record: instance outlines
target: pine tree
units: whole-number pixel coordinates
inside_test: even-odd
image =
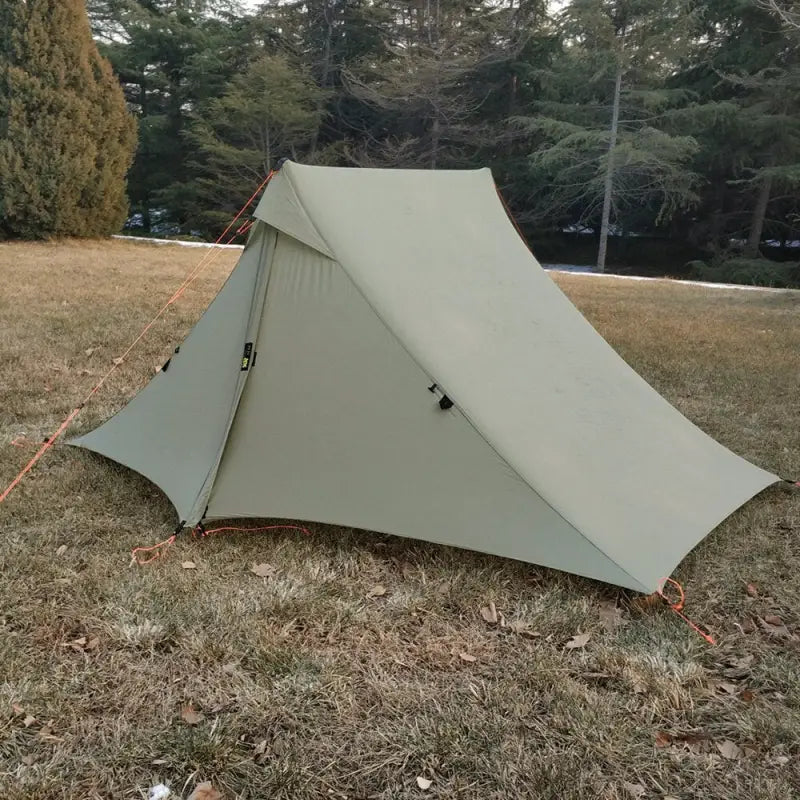
[[[598,233],[597,269],[605,269],[607,239],[612,225],[624,231],[667,222],[681,208],[694,204],[699,177],[689,167],[698,145],[691,136],[671,135],[667,123],[675,108],[685,102],[685,92],[665,90],[663,83],[684,51],[693,20],[681,0],[666,4],[657,0],[573,0],[561,13],[561,31],[564,38],[564,52],[554,65],[549,91],[538,104],[539,115],[517,118],[514,122],[538,140],[530,160],[533,186],[547,187],[535,198],[533,216],[562,225],[578,222],[593,227]]]
[[[100,56],[91,36],[84,0],[12,0],[4,3],[3,36],[0,40],[0,210],[0,237],[40,238],[50,236],[94,236],[108,234],[120,228],[127,211],[125,176],[131,162],[135,145],[135,124],[127,110],[124,98],[108,62]]]
[[[235,76],[222,96],[213,100],[200,109],[187,137],[194,155],[191,165],[198,177],[177,189],[185,196],[193,196],[197,204],[192,219],[196,229],[208,224],[214,230],[220,229],[280,158],[289,157],[295,160],[307,160],[318,132],[326,93],[316,85],[308,71],[279,55],[266,55],[254,59],[242,74]]]

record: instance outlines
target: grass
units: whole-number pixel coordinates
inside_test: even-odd
[[[719,646],[711,647],[666,609],[640,604],[622,590],[534,566],[403,539],[314,524],[309,537],[292,531],[177,541],[166,559],[142,568],[128,566],[130,548],[165,538],[175,524],[174,511],[157,489],[138,476],[86,452],[56,445],[0,509],[0,795],[5,800],[144,797],[149,786],[164,781],[185,798],[197,782],[208,779],[228,798],[682,798],[789,798],[800,784],[800,493],[773,487],[730,518],[683,562],[677,575],[687,590],[689,615],[713,629]],[[559,276],[558,283],[625,358],[688,416],[742,456],[781,474],[800,476],[800,427],[796,416],[800,369],[800,294],[718,291],[671,285]],[[203,255],[197,250],[114,242],[0,245],[0,487],[7,482],[121,351]],[[114,412],[161,364],[219,287],[238,254],[226,250],[168,313],[80,416],[74,429],[85,430]],[[507,624],[488,624],[479,611],[493,601]],[[263,561],[276,567],[274,578],[257,578],[248,568]],[[585,648],[564,648],[578,632],[592,634]],[[188,705],[203,718],[190,726],[181,714]],[[418,787],[417,776],[433,781],[427,792]]]

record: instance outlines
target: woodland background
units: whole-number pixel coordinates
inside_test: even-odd
[[[611,268],[780,285],[800,285],[800,6],[792,0],[577,0],[290,0],[243,4],[229,0],[89,0],[87,8],[94,41],[112,66],[138,127],[138,144],[128,177],[129,233],[214,238],[268,172],[283,157],[314,164],[441,169],[490,166],[501,191],[541,261],[596,262],[605,205]]]

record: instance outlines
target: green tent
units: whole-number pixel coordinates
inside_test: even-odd
[[[317,521],[412,537],[507,556],[650,593],[701,538],[744,502],[779,478],[736,456],[693,425],[637,375],[595,331],[536,262],[506,217],[488,169],[473,171],[374,170],[300,166],[289,161],[270,182],[255,213],[256,220],[241,260],[214,301],[164,369],[112,419],[73,443],[109,457],[145,475],[167,494],[185,525],[221,518],[266,517]]]

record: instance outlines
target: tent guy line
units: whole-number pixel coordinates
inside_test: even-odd
[[[45,438],[38,450],[0,495],[1,505],[30,471],[63,434],[84,407],[100,389],[123,362],[133,349],[141,342],[152,327],[171,305],[178,300],[188,287],[216,257],[216,252],[223,247],[220,243],[268,183],[274,172],[270,172],[247,202],[240,210],[220,236],[215,244],[207,246],[218,250],[211,249],[201,259],[170,298],[136,337],[121,356],[114,359],[112,365],[82,400],[65,418],[57,429],[49,437]],[[242,225],[230,239],[228,245],[235,238],[249,230]]]

